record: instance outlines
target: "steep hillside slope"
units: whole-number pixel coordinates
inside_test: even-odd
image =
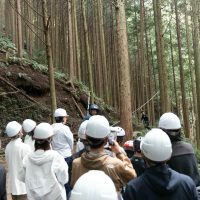
[[[5,128],[5,126],[9,121],[14,120],[21,122],[25,119],[29,118],[33,119],[39,123],[43,121],[47,122],[51,121],[51,116],[50,108],[51,104],[50,99],[50,91],[48,78],[47,74],[42,73],[34,69],[30,66],[25,66],[17,64],[5,65],[1,62],[0,73],[0,108],[1,112],[0,117],[0,129],[2,133]],[[56,80],[56,86],[57,106],[61,107],[66,109],[70,117],[69,118],[68,123],[75,135],[82,120],[82,115],[86,114],[87,97],[76,85],[74,89],[71,84],[65,84],[65,81]],[[113,123],[114,117],[116,120],[116,114],[108,110],[103,112]]]

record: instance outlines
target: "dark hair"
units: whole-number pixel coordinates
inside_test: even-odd
[[[42,140],[36,139],[35,142],[35,146],[34,144],[35,148],[35,151],[39,149],[41,149],[45,151],[50,149],[50,146],[51,140],[49,137],[48,139]]]
[[[142,137],[139,137],[135,139],[133,143],[133,148],[135,153],[136,152],[141,153],[140,145]]]
[[[172,143],[175,142],[181,141],[182,139],[181,129],[174,130],[170,130],[162,129],[166,134],[167,132],[167,134],[169,137]]]
[[[61,123],[65,120],[62,119],[65,117],[55,117],[56,124],[57,123]]]
[[[33,140],[34,130],[34,129],[28,133],[27,134],[32,137]]]
[[[104,146],[106,142],[105,143],[105,138],[101,139],[103,138],[99,139],[100,138],[96,139],[98,138],[94,138],[87,136],[86,137],[86,141],[87,139],[86,143],[87,145],[94,149],[100,148],[100,147]]]
[[[20,131],[19,133],[9,138],[12,140],[14,140],[20,137],[20,133],[19,135]]]
[[[117,136],[117,141],[118,143],[122,143],[124,138],[124,136]]]

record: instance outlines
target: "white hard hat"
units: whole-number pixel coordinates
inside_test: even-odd
[[[177,115],[173,114],[175,113],[167,112],[169,113],[165,113],[160,117],[159,124],[159,128],[169,130],[176,130],[181,128],[181,125],[180,120]]]
[[[78,133],[78,137],[82,139],[86,139],[86,132],[85,134],[86,130],[86,127],[88,123],[88,120],[86,120],[82,122],[79,128]]]
[[[118,199],[116,189],[114,184],[110,177],[107,175],[102,171],[95,170],[91,170],[80,177],[75,184],[71,193],[71,195],[70,200],[116,200]]]
[[[172,152],[172,147],[171,142],[169,137],[165,132],[160,129],[156,128],[154,128],[148,132],[142,140],[140,146],[140,148],[145,157],[153,161],[160,162],[168,160],[171,156]]]
[[[54,113],[54,117],[64,117],[69,116],[66,111],[65,109],[59,108],[57,109],[56,109]]]
[[[91,116],[86,127],[86,135],[93,138],[97,138],[102,139],[109,135],[110,133],[110,128],[108,120],[103,116],[97,115],[93,116]]]
[[[52,126],[48,123],[43,122],[38,125],[36,127],[34,131],[34,136],[32,136],[36,139],[46,139],[52,136],[53,134],[53,130]]]
[[[25,119],[23,122],[22,126],[25,132],[28,133],[32,131],[36,126],[36,122],[30,119]]]
[[[16,121],[12,121],[8,123],[6,127],[6,132],[8,136],[8,137],[12,137],[18,134],[22,128],[21,124],[20,124]]]
[[[117,136],[125,136],[125,132],[124,129],[118,126],[116,127],[111,128],[111,131],[115,130],[117,134]]]

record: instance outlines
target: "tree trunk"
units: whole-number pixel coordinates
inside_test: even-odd
[[[200,131],[200,96],[200,61],[200,50],[199,37],[198,20],[198,13],[197,0],[191,0],[192,9],[192,13],[194,26],[194,30],[193,43],[194,53],[195,69],[196,85],[197,97],[197,116],[196,123],[198,126],[198,130]],[[199,149],[200,147],[200,132],[198,132],[197,135],[197,143]]]
[[[91,92],[91,103],[95,102],[94,101],[94,96],[93,85],[92,68],[91,59],[90,50],[89,41],[88,34],[88,30],[86,18],[85,7],[85,1],[83,0],[81,0],[82,14],[84,26],[85,42],[86,51],[87,61],[88,70],[89,82],[89,88]]]
[[[169,111],[170,111],[170,107],[168,91],[168,76],[166,63],[165,59],[164,44],[162,28],[162,22],[161,9],[160,0],[153,0],[154,14],[155,27],[156,43],[157,58],[158,62],[159,76],[160,97],[160,107],[161,113],[163,113]]]
[[[71,1],[73,0],[68,0],[68,20],[69,36],[69,77],[72,82],[73,82],[74,78],[74,62],[73,47],[73,40],[72,36],[73,38],[72,22],[72,5],[71,7],[72,2]]]
[[[179,61],[180,73],[180,83],[181,87],[182,103],[182,108],[184,124],[184,131],[186,138],[189,138],[190,134],[189,120],[188,115],[188,107],[186,97],[185,86],[184,77],[183,60],[181,50],[182,45],[181,44],[181,37],[180,26],[180,22],[178,14],[177,4],[177,0],[174,0],[175,4],[176,23],[176,25],[177,36],[178,46]]]
[[[22,31],[21,16],[21,5],[20,0],[17,0],[16,2],[17,18],[17,43],[18,55],[21,59],[23,56],[23,51],[22,36]]]
[[[50,18],[48,18],[47,13],[47,9],[46,0],[42,0],[43,19],[44,31],[45,36],[46,50],[47,60],[48,64],[49,76],[50,90],[51,98],[51,102],[52,120],[53,123],[54,119],[53,114],[57,106],[56,103],[56,96],[55,85],[54,74],[54,70],[52,56],[51,42],[50,39],[49,29],[50,21],[49,23]]]
[[[173,48],[172,37],[171,26],[170,28],[170,46],[171,56],[171,60],[173,75],[173,80],[174,92],[176,105],[175,114],[176,112],[179,116],[179,111],[178,107],[179,109],[178,101],[177,92],[176,81],[175,66],[174,61]]]
[[[198,128],[199,128],[198,124],[196,123],[197,115],[197,105],[196,90],[195,79],[195,75],[194,64],[192,64],[192,50],[190,38],[190,29],[188,23],[187,7],[186,0],[185,1],[185,21],[186,35],[186,39],[188,54],[189,67],[191,79],[192,91],[192,95],[193,111],[194,117],[193,122],[195,126],[195,130],[192,131],[195,132],[195,137],[198,132],[199,132]]]
[[[122,0],[116,0],[116,29],[117,33],[118,53],[119,66],[120,82],[120,122],[121,126],[125,129],[126,134],[126,139],[132,139],[132,135],[133,131],[132,126],[132,114],[131,103],[130,82],[130,72],[129,65],[128,44],[127,39],[126,22],[126,18],[125,14],[124,1]]]

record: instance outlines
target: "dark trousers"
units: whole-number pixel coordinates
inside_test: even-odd
[[[68,200],[70,196],[70,194],[72,189],[70,185],[71,176],[72,166],[73,158],[72,157],[68,157],[66,158],[65,159],[65,160],[68,165],[68,171],[69,179],[68,183],[65,184],[65,188],[67,197]]]

